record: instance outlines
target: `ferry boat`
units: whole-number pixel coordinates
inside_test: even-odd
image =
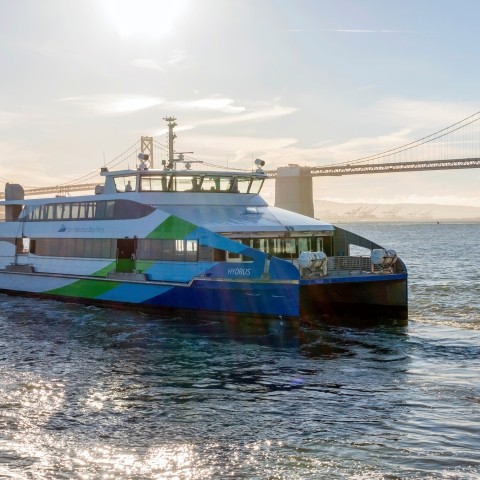
[[[160,169],[151,168],[148,153],[139,154],[137,168],[116,171],[100,168],[104,183],[88,195],[26,199],[21,184],[6,184],[4,200],[0,204],[4,211],[4,221],[0,222],[0,290],[9,294],[18,294],[99,305],[123,306],[162,311],[185,311],[269,317],[338,316],[349,314],[365,318],[407,319],[407,269],[396,253],[332,224],[269,205],[259,194],[267,176],[259,159],[251,172],[194,169],[173,147],[175,118],[168,117],[169,156]],[[351,255],[351,245],[363,246],[368,255]]]

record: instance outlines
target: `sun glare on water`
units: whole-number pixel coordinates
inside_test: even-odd
[[[103,0],[103,5],[106,13],[109,20],[118,31],[119,35],[126,38],[136,35],[158,37],[169,33],[177,26],[176,23],[184,12],[188,4],[188,0],[175,0],[174,2],[162,0]]]

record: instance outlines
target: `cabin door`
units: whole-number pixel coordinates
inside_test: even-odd
[[[117,239],[117,259],[116,272],[134,272],[134,263],[135,243],[135,239]]]

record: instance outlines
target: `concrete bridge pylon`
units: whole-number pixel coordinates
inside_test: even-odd
[[[275,206],[311,217],[314,217],[313,191],[313,182],[310,167],[305,167],[290,163],[287,167],[278,167],[275,184]]]

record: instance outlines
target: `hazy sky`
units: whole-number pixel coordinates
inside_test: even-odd
[[[194,151],[197,159],[249,169],[253,158],[264,158],[269,169],[290,163],[313,165],[347,161],[393,148],[428,135],[480,110],[479,76],[480,4],[477,0],[195,0],[0,0],[0,178],[28,186],[52,185],[74,179],[99,168],[146,135],[154,135],[159,142],[165,142],[165,115],[176,115],[178,126],[177,151]],[[403,201],[480,205],[480,169],[315,179],[315,198],[348,201],[396,202]]]

